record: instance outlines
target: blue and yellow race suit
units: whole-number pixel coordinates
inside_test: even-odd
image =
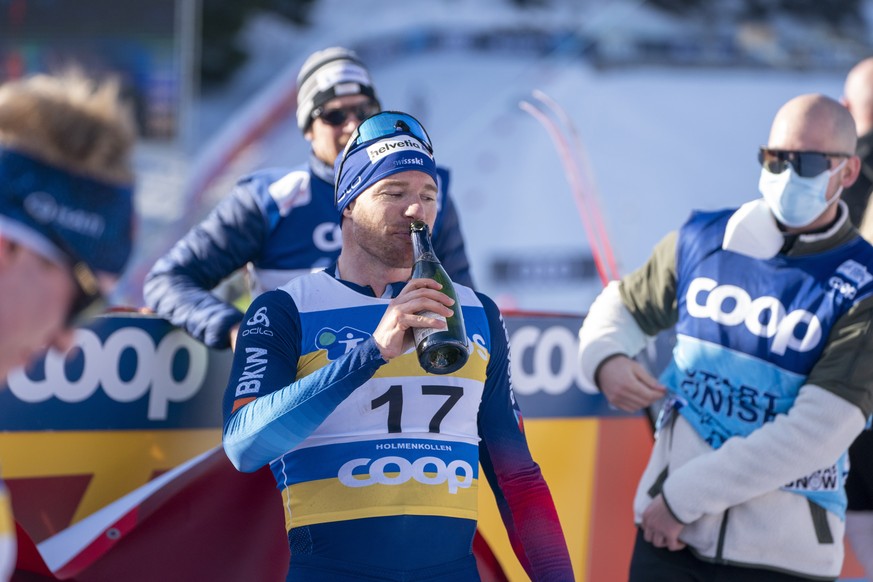
[[[455,374],[440,376],[424,373],[413,350],[386,363],[371,336],[391,300],[405,286],[403,282],[391,284],[382,298],[373,296],[372,290],[336,278],[335,266],[324,271],[295,279],[279,289],[259,296],[249,308],[240,331],[225,401],[224,449],[236,467],[248,472],[269,463],[282,495],[291,554],[291,572],[318,571],[392,579],[478,579],[471,548],[477,521],[477,490],[480,480],[479,463],[496,495],[509,535],[523,564],[534,579],[572,580],[569,557],[549,490],[529,452],[509,380],[509,348],[502,319],[490,298],[457,284],[472,352],[468,363]]]

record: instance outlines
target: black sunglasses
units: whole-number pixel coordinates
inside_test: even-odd
[[[848,158],[853,154],[826,152],[781,150],[761,147],[758,154],[758,161],[769,173],[779,174],[785,171],[789,163],[799,176],[809,178],[817,176],[832,168],[832,158]]]
[[[359,122],[380,111],[379,105],[374,101],[370,101],[366,103],[345,107],[326,109],[320,107],[313,110],[311,115],[312,119],[318,118],[327,124],[334,127],[344,125],[348,120],[349,116],[354,116]]]

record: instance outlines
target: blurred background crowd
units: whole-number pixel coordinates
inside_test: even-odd
[[[0,5],[0,81],[75,64],[94,74],[119,74],[135,103],[142,141],[137,151],[139,236],[136,253],[116,300],[140,306],[142,278],[156,258],[228,192],[233,179],[249,170],[305,158],[308,146],[293,126],[294,77],[306,55],[328,45],[350,46],[369,64],[386,108],[413,111],[431,129],[443,163],[453,169],[453,185],[477,285],[507,308],[583,313],[601,286],[593,260],[599,245],[607,245],[623,273],[643,263],[659,234],[680,224],[685,208],[727,206],[748,199],[757,169],[755,151],[776,108],[793,94],[816,91],[838,98],[849,67],[871,53],[871,3],[864,0],[616,0],[611,2],[564,0],[413,1],[339,0],[159,0],[121,4],[107,0],[1,0]],[[553,133],[518,105],[524,101],[550,113]],[[582,226],[586,217],[604,235],[598,243]],[[563,154],[553,132],[558,129],[573,148]]]

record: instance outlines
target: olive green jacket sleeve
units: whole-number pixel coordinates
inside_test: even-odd
[[[676,247],[678,234],[674,231],[665,236],[655,247],[648,261],[641,267],[623,278],[620,287],[621,299],[642,331],[648,336],[652,336],[675,325],[678,319],[677,302]]]

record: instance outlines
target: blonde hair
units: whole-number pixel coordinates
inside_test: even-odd
[[[72,172],[112,183],[129,184],[133,182],[132,151],[136,136],[135,123],[130,106],[120,99],[120,86],[116,78],[97,82],[74,68],[57,75],[39,74],[0,85],[0,145],[38,158],[45,162]]]

